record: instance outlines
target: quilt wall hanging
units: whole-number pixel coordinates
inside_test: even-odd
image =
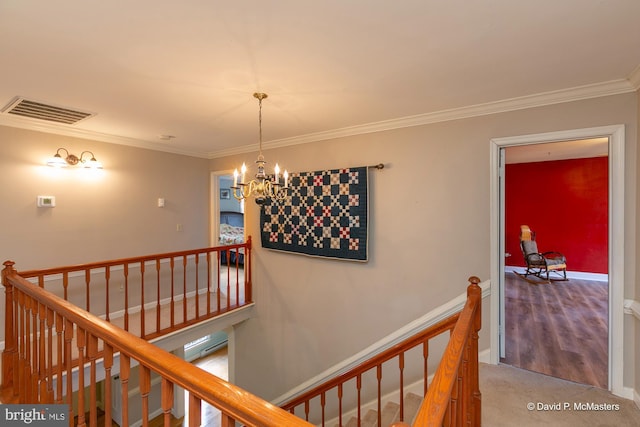
[[[278,202],[272,200],[262,207],[260,217],[261,241],[262,247],[306,255],[356,261],[368,261],[368,167],[364,167],[295,173],[290,176],[290,196]]]

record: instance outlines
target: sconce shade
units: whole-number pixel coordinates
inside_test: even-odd
[[[67,167],[68,165],[66,161],[59,155],[61,154],[56,153],[55,155],[47,160],[47,164],[48,166],[57,167]]]

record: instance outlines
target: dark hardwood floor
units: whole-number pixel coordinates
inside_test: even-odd
[[[505,340],[506,348],[505,357],[502,362],[513,366],[572,381],[608,389],[608,283],[573,279],[548,283],[532,284],[512,273],[506,273],[505,284]]]

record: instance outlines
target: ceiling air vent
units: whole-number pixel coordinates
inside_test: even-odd
[[[5,113],[31,118],[53,122],[67,124],[74,124],[78,122],[94,115],[93,113],[50,105],[40,102],[33,101],[18,97],[9,104],[3,111]]]

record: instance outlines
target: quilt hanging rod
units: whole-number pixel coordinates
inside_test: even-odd
[[[384,164],[382,163],[378,163],[380,164],[372,165],[368,166],[368,169],[376,169],[380,170],[384,169]]]

